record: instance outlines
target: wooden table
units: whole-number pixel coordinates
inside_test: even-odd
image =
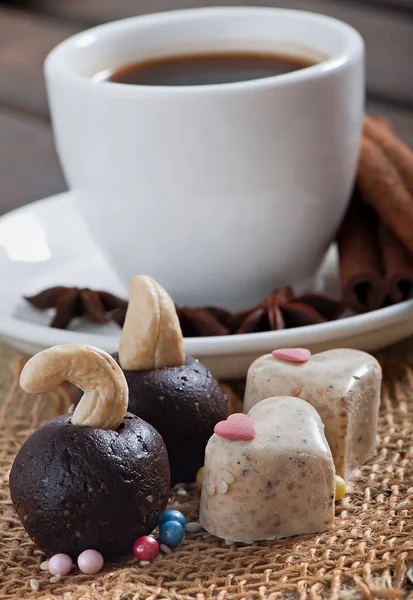
[[[35,200],[65,190],[65,184],[54,149],[49,119],[42,69],[43,60],[50,49],[64,38],[87,27],[112,19],[158,10],[204,5],[252,4],[286,6],[325,12],[346,20],[359,28],[366,39],[368,84],[371,93],[370,110],[388,115],[402,137],[413,145],[413,82],[411,60],[413,53],[413,0],[367,0],[363,3],[346,0],[268,0],[260,1],[212,0],[205,2],[201,0],[11,0],[0,1],[0,213]]]

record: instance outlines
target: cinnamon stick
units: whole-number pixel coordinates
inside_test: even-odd
[[[393,133],[389,125],[384,119],[366,116],[364,122],[364,134],[379,145],[384,152],[393,163],[406,186],[411,194],[413,194],[413,153],[411,149],[398,138]]]
[[[385,275],[385,286],[386,294],[392,303],[396,303],[413,298],[413,261],[411,256],[394,235],[388,228],[381,224],[379,226],[379,239]]]
[[[369,115],[364,118],[374,122],[375,123],[380,125],[387,129],[387,130],[392,132],[392,128],[390,123],[385,117],[378,115]]]
[[[377,236],[376,219],[374,214],[369,208],[362,205],[359,193],[356,189],[344,219],[337,238],[342,296],[344,305],[359,313],[377,309],[383,304],[385,296],[383,281],[384,277],[381,262]]]
[[[390,228],[395,235],[413,255],[413,200],[398,171],[378,143],[366,136],[362,136],[358,175],[358,183],[363,199],[371,205],[377,213],[380,220]]]

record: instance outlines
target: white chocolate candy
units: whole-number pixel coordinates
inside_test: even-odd
[[[311,405],[299,399],[290,397],[277,397],[265,400],[252,409],[248,415],[254,424],[256,435],[255,439],[246,441],[224,439],[216,434],[211,437],[206,448],[203,485],[200,508],[200,523],[208,532],[221,538],[239,542],[251,542],[259,540],[269,540],[326,530],[332,525],[334,519],[335,471],[332,456],[324,435],[324,427],[319,416]]]
[[[337,474],[347,480],[354,469],[362,465],[375,454],[378,416],[380,400],[381,376],[381,367],[375,358],[365,352],[349,349],[336,349],[312,355],[306,363],[298,364],[276,359],[271,354],[260,357],[251,366],[248,372],[244,404],[244,412],[248,411],[260,401],[271,396],[284,395],[299,397],[311,403],[318,412],[325,426],[325,433],[333,455]]]

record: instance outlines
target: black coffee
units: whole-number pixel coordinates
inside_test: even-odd
[[[299,70],[314,65],[315,61],[302,57],[277,54],[242,52],[195,54],[189,55],[166,57],[139,62],[125,66],[112,73],[107,79],[108,81],[136,85],[189,86],[238,82],[264,78]]]

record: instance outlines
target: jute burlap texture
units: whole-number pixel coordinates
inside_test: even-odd
[[[23,361],[17,358],[0,389],[4,399],[0,414],[0,599],[43,598],[63,598],[67,600],[132,600],[147,598],[163,600],[186,598],[229,600],[279,598],[354,600],[358,598],[413,598],[413,573],[409,564],[413,559],[413,522],[411,515],[413,500],[413,360],[400,362],[386,360],[383,365],[385,374],[380,422],[380,444],[376,458],[355,474],[348,494],[342,502],[337,504],[335,528],[326,533],[270,543],[259,543],[249,546],[229,545],[202,532],[187,536],[183,544],[170,554],[161,554],[149,566],[141,567],[137,561],[130,558],[106,565],[102,572],[94,576],[84,576],[75,571],[57,583],[50,583],[47,575],[38,568],[45,557],[34,547],[19,523],[10,501],[7,482],[12,460],[23,441],[40,422],[65,411],[71,400],[67,387],[45,398],[29,398],[18,389],[17,380]],[[187,496],[174,496],[170,502],[185,513],[189,520],[197,519],[198,494],[190,489]],[[31,578],[38,579],[40,586],[39,592],[31,591],[29,583]],[[231,400],[236,405],[236,393]]]

